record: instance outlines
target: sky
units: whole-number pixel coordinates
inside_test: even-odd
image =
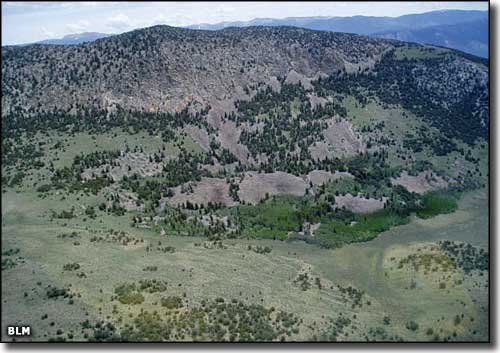
[[[60,38],[64,35],[85,32],[119,33],[160,24],[175,26],[185,26],[202,23],[216,23],[226,21],[245,21],[257,18],[274,18],[320,16],[352,16],[357,15],[394,17],[414,13],[420,13],[445,9],[488,10],[488,2],[339,2],[335,1],[329,2],[40,2],[2,2],[2,45],[29,43],[45,39]]]

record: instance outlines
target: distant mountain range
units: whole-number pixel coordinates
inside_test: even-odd
[[[436,11],[420,14],[414,14],[397,17],[380,17],[364,16],[342,17],[293,17],[281,19],[260,18],[247,21],[225,22],[213,24],[200,24],[187,26],[192,29],[217,30],[230,27],[265,26],[288,26],[301,27],[310,29],[352,33],[379,37],[390,38],[406,41],[443,46],[452,48],[483,57],[488,57],[488,11],[445,10],[443,11]]]
[[[43,44],[64,45],[74,45],[88,42],[92,42],[98,39],[105,38],[115,34],[110,34],[94,32],[83,32],[85,33],[71,34],[67,35],[62,38],[58,39],[49,39],[29,44]]]
[[[451,25],[445,25],[435,26],[414,30],[409,30],[391,31],[374,34],[374,36],[385,38],[394,39],[407,42],[424,43],[457,49],[481,57],[488,58],[488,19],[479,19],[474,21]]]
[[[281,19],[265,18],[259,18],[248,21],[222,22],[214,24],[198,24],[187,26],[188,29],[218,30],[230,27],[267,26],[291,26],[317,30],[352,33],[377,37],[395,39],[403,41],[442,46],[460,50],[481,57],[488,58],[488,38],[489,32],[487,11],[444,10],[418,14],[413,14],[396,17],[380,17],[364,16],[342,17],[293,17]],[[71,34],[59,39],[49,39],[34,44],[50,44],[69,45],[89,42],[114,35],[105,33],[87,32],[78,34]]]
[[[446,10],[442,11],[436,11],[419,14],[413,14],[396,17],[354,16],[350,17],[292,17],[281,19],[263,18],[259,18],[247,21],[224,22],[213,24],[199,24],[188,26],[188,28],[195,29],[216,30],[228,27],[267,26],[291,26],[300,27],[317,30],[324,30],[369,35],[381,32],[408,29],[418,29],[441,25],[450,25],[470,22],[479,19],[487,19],[488,15],[487,11]]]

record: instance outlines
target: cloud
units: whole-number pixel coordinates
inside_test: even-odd
[[[75,23],[68,24],[67,27],[72,33],[76,33],[85,32],[90,30],[91,26],[89,22],[85,20],[80,20]]]
[[[10,14],[17,14],[24,13],[22,14],[33,13],[39,13],[42,11],[60,10],[69,9],[74,7],[74,3],[68,2],[46,2],[42,1],[36,2],[26,2],[21,1],[17,2],[2,2],[2,10],[4,10]]]
[[[55,33],[46,29],[47,28],[43,27],[44,26],[40,27],[40,33],[42,34],[43,38],[53,38],[55,35]]]
[[[161,25],[165,24],[168,25],[172,25],[174,19],[171,16],[163,14],[159,14],[151,21],[151,25]]]
[[[232,13],[236,11],[237,10],[233,7],[229,6],[221,6],[223,7],[219,7],[217,11],[221,13]]]
[[[45,10],[63,10],[68,9],[91,8],[95,8],[99,7],[102,8],[115,6],[120,5],[120,2],[116,2],[106,1],[107,2],[95,1],[86,2],[82,1],[81,2],[65,1],[11,1],[6,1],[1,3],[3,7],[8,10],[15,10],[21,12],[27,13],[32,12],[39,12]],[[121,7],[125,6],[122,2]]]
[[[127,30],[132,28],[132,20],[126,15],[122,13],[120,13],[116,15],[108,18],[107,21],[106,25],[113,30],[118,32]]]

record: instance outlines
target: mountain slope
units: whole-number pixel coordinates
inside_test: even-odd
[[[320,77],[330,77],[331,82],[355,82],[397,104],[412,91],[417,95],[406,102],[409,106],[416,97],[430,112],[413,107],[429,119],[439,119],[446,126],[457,119],[456,114],[469,113],[461,119],[476,127],[474,135],[488,126],[487,97],[488,72],[485,62],[459,52],[349,34],[315,31],[289,27],[267,27],[231,28],[220,31],[203,31],[157,26],[75,46],[40,46],[3,48],[2,113],[24,112],[28,114],[57,111],[75,113],[90,108],[114,110],[118,107],[132,110],[174,112],[187,108],[191,111],[199,111],[206,108],[221,112],[234,110],[234,101],[247,100],[262,86],[301,82],[307,88]],[[391,82],[383,79],[388,74]]]
[[[349,70],[372,65],[384,50],[394,46],[386,40],[368,38],[345,34],[333,34],[293,28],[264,28],[228,29],[220,32],[191,30],[162,26],[156,26],[77,46],[37,46],[4,48],[2,52],[4,61],[3,72],[3,112],[14,106],[27,108],[40,106],[41,110],[51,110],[56,107],[66,109],[78,104],[108,107],[116,103],[126,107],[148,110],[169,110],[182,109],[190,100],[205,105],[215,100],[223,100],[243,91],[244,87],[267,81],[272,77],[285,76],[291,70],[311,78],[319,74],[328,75],[337,70]]]

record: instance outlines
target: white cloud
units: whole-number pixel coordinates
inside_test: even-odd
[[[223,6],[218,8],[218,11],[222,13],[232,13],[237,10],[233,7],[229,6]]]
[[[155,16],[151,22],[151,25],[171,25],[175,22],[175,18],[173,16],[165,14],[160,14],[156,16]]]
[[[111,29],[118,32],[124,31],[132,28],[132,20],[126,15],[122,13],[120,13],[116,15],[108,18],[107,21],[106,25]]]
[[[86,32],[91,30],[91,23],[85,20],[80,20],[75,23],[71,23],[67,25],[68,28],[71,33],[75,33]]]
[[[44,39],[45,38],[53,38],[55,35],[55,33],[46,29],[45,27],[40,27],[40,31]]]

